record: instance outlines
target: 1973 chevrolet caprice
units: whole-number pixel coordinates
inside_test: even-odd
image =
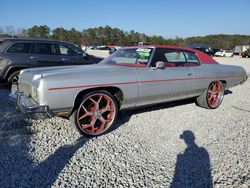
[[[96,136],[107,132],[112,129],[117,117],[118,111],[131,108],[187,98],[196,97],[198,106],[210,109],[215,109],[220,105],[223,99],[225,89],[233,87],[246,81],[247,77],[245,70],[237,66],[221,65],[204,53],[196,50],[183,47],[171,46],[149,46],[145,47],[136,47],[124,48],[119,50],[99,63],[94,65],[73,66],[61,67],[37,68],[24,70],[21,72],[19,80],[19,88],[17,100],[17,105],[21,112],[28,114],[31,113],[44,113],[50,116],[56,115],[69,118],[81,133],[88,136]]]

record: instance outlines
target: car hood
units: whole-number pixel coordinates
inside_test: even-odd
[[[67,78],[75,78],[92,77],[96,77],[100,75],[110,75],[114,73],[115,72],[125,72],[122,70],[128,70],[132,68],[130,67],[119,66],[100,64],[102,65],[97,64],[94,64],[90,65],[80,65],[70,66],[50,67],[36,68],[26,69],[22,70],[19,78],[19,82],[24,82],[28,83],[41,78],[52,78],[56,80],[59,80]]]
[[[102,72],[100,73],[106,72],[110,72],[119,70],[124,69],[130,69],[127,67],[118,66],[108,65],[103,65],[94,64],[90,65],[83,65],[69,66],[51,67],[36,68],[28,69],[27,69],[21,72],[26,74],[35,75],[40,74],[42,77],[53,76],[64,74],[66,76],[69,74],[73,75],[78,74],[93,73],[97,73]]]

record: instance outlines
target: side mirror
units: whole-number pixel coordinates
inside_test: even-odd
[[[157,61],[156,64],[156,69],[165,69],[165,65],[164,62],[160,61]]]
[[[82,55],[83,57],[87,57],[87,53],[83,52]]]
[[[82,55],[84,59],[88,60],[89,58],[89,54],[88,54],[85,52],[83,52]]]

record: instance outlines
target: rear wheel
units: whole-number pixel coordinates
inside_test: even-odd
[[[116,120],[118,111],[118,105],[116,100],[111,94],[106,91],[96,91],[88,94],[82,98],[82,102],[80,104],[74,112],[70,117],[71,122],[76,126],[77,130],[82,134],[89,137],[98,136],[105,133],[109,132],[112,128]]]
[[[219,107],[223,100],[224,96],[224,86],[222,82],[220,81],[215,81],[213,82],[212,82],[203,94],[198,97],[197,96],[197,101],[198,105],[204,108],[211,109],[217,109],[215,108]]]

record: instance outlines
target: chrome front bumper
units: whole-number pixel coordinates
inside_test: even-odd
[[[44,114],[48,117],[53,117],[54,115],[50,110],[48,106],[44,105],[39,105],[35,103],[29,98],[22,93],[21,92],[17,92],[17,96],[16,103],[17,108],[24,114],[26,115],[39,114]]]

